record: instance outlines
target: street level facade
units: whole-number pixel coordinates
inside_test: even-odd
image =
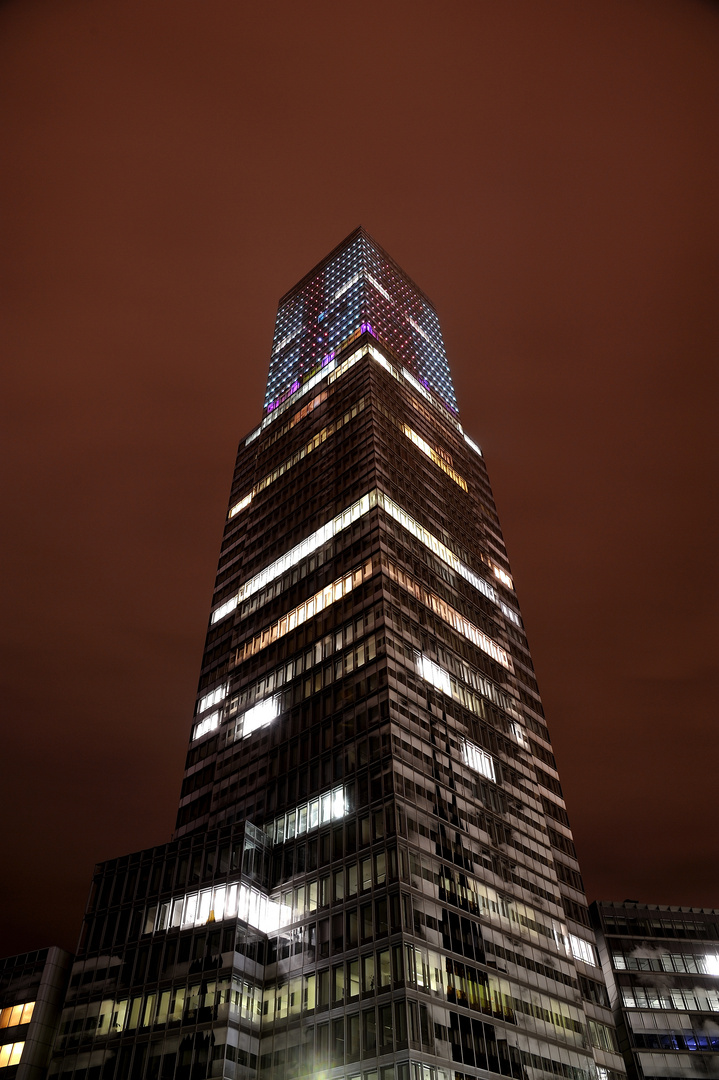
[[[168,844],[97,865],[49,1074],[67,1080],[191,1080],[213,1076],[237,1080],[275,1080],[312,1075],[353,1080],[472,1080],[492,1074],[530,1079],[619,1080],[625,1075],[562,792],[482,450],[463,429],[436,310],[425,294],[362,228],[352,233],[279,301],[262,421],[239,443],[173,839]]]

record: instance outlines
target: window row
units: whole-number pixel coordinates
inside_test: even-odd
[[[700,1032],[689,1030],[660,1033],[644,1032],[640,1033],[636,1032],[632,1033],[632,1044],[639,1049],[655,1049],[675,1051],[684,1051],[682,1050],[716,1053],[719,1049],[719,1034]]]
[[[458,611],[437,595],[418,583],[396,564],[389,560],[382,559],[382,563],[392,580],[396,582],[453,629],[457,633],[464,637],[503,667],[511,671],[513,667],[509,654]]]
[[[486,699],[503,711],[516,719],[522,720],[522,713],[517,704],[511,697],[473,667],[458,657],[455,652],[444,648],[435,638],[434,645],[437,653],[454,675],[476,690]],[[402,638],[398,639],[388,636],[388,644],[392,644],[398,654],[404,654],[408,659],[413,656],[415,650],[408,646],[406,639],[411,635],[411,631],[406,625],[407,617],[402,615],[399,609],[388,605],[389,609],[385,615],[385,620],[402,632]],[[472,697],[467,697],[467,704],[461,703],[477,716],[484,717],[486,710],[483,702],[478,702]]]
[[[374,661],[384,648],[384,639],[382,635],[370,634],[356,646],[323,667],[315,667],[314,674],[285,692],[284,697],[280,693],[260,700],[253,706],[239,715],[234,729],[227,734],[228,741],[246,738],[259,728],[266,726],[281,714],[283,701],[287,710],[293,704],[309,698],[323,689],[340,682],[355,671]],[[275,670],[249,688],[246,695],[248,699],[256,698],[256,687],[287,686],[291,675],[294,679],[302,672],[308,672],[313,665],[312,658],[317,650],[310,650],[302,660],[302,656]],[[198,732],[205,733],[206,725],[212,720],[212,731],[221,723],[220,713],[215,713],[196,725],[194,740],[200,737]],[[237,711],[237,699],[233,699],[230,708],[230,717]],[[336,640],[334,635],[330,635],[328,641]],[[321,649],[322,643],[317,641],[316,645]]]
[[[0,1010],[0,1029],[29,1023],[32,1018],[35,1002],[25,1003],[7,1007]]]
[[[275,844],[280,844],[305,834],[333,821],[339,820],[346,816],[350,809],[346,790],[340,786],[315,798],[276,818],[265,826],[264,830],[270,841]]]
[[[248,686],[230,700],[229,715],[235,715],[242,707],[250,706],[293,680],[319,666],[371,630],[381,616],[381,611],[370,608],[336,631],[321,638],[293,658]],[[377,642],[374,635],[350,653],[339,658],[339,666],[331,664],[326,676],[326,685],[330,684],[334,678],[341,678],[374,658],[379,644],[380,649],[384,641]]]
[[[264,439],[261,445],[261,453],[265,453],[274,443],[310,414],[332,395],[333,391],[328,389],[324,389],[307,403],[301,407],[280,427],[276,430],[272,432],[270,436]]]
[[[301,1062],[312,1070],[316,1071],[386,1054],[413,1047],[434,1051],[434,1034],[428,1010],[425,1006],[414,1001],[380,1004],[305,1027],[301,1034],[302,1044],[296,1035],[288,1037],[288,1045],[284,1048],[284,1040],[262,1038],[260,1060],[260,1076],[267,1076],[274,1065],[276,1076],[285,1076],[284,1067]]]
[[[400,423],[400,428],[413,444],[458,485],[466,493],[468,489],[466,480],[452,467],[451,456],[445,451],[433,448],[430,444],[405,423]]]
[[[439,864],[425,853],[409,852],[409,879],[405,877],[405,851],[400,849],[400,872],[403,880],[408,880],[416,888],[422,888],[422,880],[433,883],[437,891],[437,899],[447,900],[454,905],[486,919],[500,928],[529,939],[533,944],[597,967],[594,947],[591,943],[568,932],[566,925],[552,918],[523,902],[498,892],[486,883],[443,863]]]
[[[290,611],[280,619],[249,639],[237,649],[234,659],[234,664],[240,664],[253,656],[258,652],[297,628],[343,598],[371,577],[379,566],[375,566],[372,557],[352,571],[320,590],[311,597]]]
[[[154,1026],[198,1023],[207,1021],[240,1020],[259,1025],[262,1015],[263,992],[261,988],[246,980],[224,977],[120,999],[109,998],[63,1010],[55,1050],[67,1049],[95,1038],[146,1030]]]
[[[581,1047],[587,1046],[583,1012],[574,1005],[526,988],[509,980],[493,976],[425,947],[405,945],[406,984],[420,991],[467,1008],[554,1038],[559,1038]]]
[[[719,1012],[719,990],[695,987],[685,989],[621,986],[622,1004],[628,1008],[668,1010]]]
[[[378,492],[378,502],[386,513],[401,525],[405,530],[451,569],[457,573],[485,597],[501,608],[506,617],[517,625],[521,625],[519,616],[503,602],[494,587],[477,574],[465,563],[445,544],[418,522],[386,494]]]
[[[228,919],[238,918],[267,934],[290,922],[291,912],[258,888],[251,887],[243,882],[234,882],[187,894],[147,908],[143,933],[178,928],[196,927]]]
[[[266,933],[302,919],[308,914],[332,902],[330,887],[332,881],[332,894],[337,901],[371,890],[372,886],[380,887],[397,878],[396,850],[391,848],[375,853],[318,880],[306,882],[273,897],[242,882],[223,884],[187,894],[147,908],[143,933],[147,934],[175,928],[183,929],[238,917]]]
[[[644,971],[657,971],[698,974],[719,976],[719,953],[695,954],[662,953],[657,955],[654,951],[654,955],[645,957],[624,953],[614,953],[612,959],[615,970]]]
[[[8,1043],[0,1046],[0,1069],[16,1065],[20,1063],[25,1042]]]
[[[366,400],[363,396],[334,421],[317,432],[308,442],[274,470],[259,480],[252,490],[230,508],[228,516],[232,518],[249,504],[254,497],[300,462],[309,454],[316,449],[365,409]]]

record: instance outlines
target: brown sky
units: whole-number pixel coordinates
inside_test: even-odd
[[[168,840],[172,828],[236,443],[259,420],[277,298],[358,223],[364,224],[433,299],[440,314],[465,427],[485,449],[590,897],[719,907],[716,498],[719,8],[690,0],[425,2],[291,3],[18,0],[0,5],[0,140],[3,528],[0,954],[55,942],[74,947],[94,862]]]

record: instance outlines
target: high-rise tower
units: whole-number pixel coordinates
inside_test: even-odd
[[[366,232],[356,230],[279,302],[262,422],[239,445],[173,842],[98,866],[52,1071],[91,1080],[189,1080],[209,1076],[277,1080],[311,1074],[377,1080],[462,1080],[493,1073],[532,1080],[551,1075],[583,1080],[623,1073],[564,803],[482,452],[462,430],[436,311],[428,299]]]

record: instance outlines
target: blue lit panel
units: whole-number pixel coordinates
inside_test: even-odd
[[[270,412],[319,368],[333,359],[335,350],[355,331],[370,330],[379,341],[384,342],[421,383],[433,391],[452,412],[457,413],[456,400],[437,314],[432,306],[410,279],[363,230],[357,230],[280,303],[276,320],[264,408]]]

